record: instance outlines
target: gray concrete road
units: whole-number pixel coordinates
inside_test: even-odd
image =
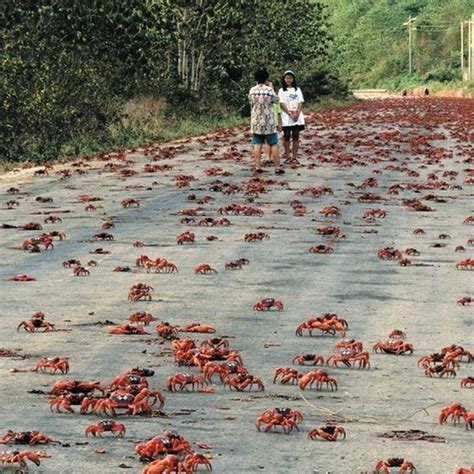
[[[30,471],[53,473],[99,473],[140,472],[142,465],[133,451],[136,443],[173,428],[189,440],[193,448],[208,455],[216,472],[237,473],[360,473],[373,469],[377,460],[399,457],[412,461],[420,473],[445,474],[473,464],[473,431],[451,422],[441,426],[436,422],[440,408],[455,401],[474,411],[474,388],[461,388],[460,379],[473,374],[472,365],[461,361],[456,378],[428,378],[416,360],[455,343],[474,353],[473,305],[457,306],[457,299],[474,295],[474,272],[455,268],[456,261],[474,257],[474,247],[468,245],[474,227],[462,222],[474,213],[472,177],[474,100],[428,99],[372,101],[308,117],[308,128],[302,133],[301,166],[287,167],[285,176],[275,176],[270,165],[261,177],[266,191],[253,195],[243,194],[252,175],[251,151],[246,130],[223,131],[195,140],[153,146],[56,166],[46,175],[33,175],[34,169],[0,176],[0,223],[19,226],[29,222],[42,223],[43,231],[0,228],[0,346],[32,358],[0,357],[0,432],[37,429],[61,441],[62,445],[40,447],[52,456]],[[107,319],[121,325],[133,311],[146,310],[159,319],[180,326],[193,322],[209,323],[239,351],[250,373],[262,378],[266,391],[236,392],[214,381],[215,393],[167,392],[165,378],[181,370],[199,374],[196,368],[177,367],[168,343],[158,345],[154,324],[149,326],[150,336],[109,335],[106,327],[93,324]],[[123,439],[84,437],[84,427],[100,419],[93,415],[51,413],[47,394],[33,394],[32,390],[48,391],[59,379],[96,380],[107,386],[121,372],[137,366],[155,369],[149,385],[163,392],[166,398],[163,416],[118,416],[128,431]],[[332,312],[348,321],[347,337],[362,341],[370,356],[371,370],[320,367],[337,380],[337,392],[271,383],[276,367],[291,367],[294,354],[315,353],[328,357],[341,337],[314,332],[314,337],[294,335],[299,322]],[[254,420],[265,408],[288,407],[305,415],[297,433],[257,432]],[[411,355],[374,354],[371,347],[394,329],[402,330],[416,351]],[[70,357],[71,372],[67,375],[10,372],[11,368],[31,368],[40,357]],[[35,253],[20,250],[24,240],[53,230],[65,231],[66,241],[54,241],[54,250]],[[138,255],[167,258],[178,266],[179,274],[154,274],[134,266]],[[71,332],[29,333],[15,329],[36,311],[43,311],[48,321]],[[307,431],[333,422],[345,428],[348,438],[334,442],[308,440]],[[445,442],[393,440],[379,435],[395,430],[420,430]],[[264,210],[264,216],[220,215],[218,209],[233,202]],[[129,288],[138,281],[155,287],[152,301],[127,301]],[[283,300],[283,312],[254,312],[251,305],[266,296]],[[413,265],[407,266],[377,258],[378,249],[395,246]],[[91,275],[79,278],[61,262],[79,258]],[[209,190],[216,179],[241,186],[234,195]],[[326,237],[317,233],[318,226],[339,225],[346,238]],[[230,219],[229,227],[205,227],[196,225],[204,217]],[[176,235],[189,230],[197,235],[194,245],[176,245]],[[249,232],[268,232],[269,240],[248,244],[242,237]],[[386,209],[387,215],[371,222],[361,218],[367,209]],[[180,209],[200,208],[194,223],[183,224]],[[224,264],[245,257],[251,262],[241,270],[225,271]],[[329,186],[334,193],[314,197],[297,191]],[[217,274],[197,275],[193,269],[204,262],[216,268]],[[83,195],[101,197],[91,212],[78,198]],[[330,204],[340,208],[340,217],[324,217],[319,211]],[[330,244],[335,252],[327,254],[309,253],[310,246]],[[92,236],[103,231],[115,236],[112,242],[91,242]],[[194,175],[187,188],[176,187],[175,175]],[[6,278],[25,273],[38,279],[33,282],[11,282]],[[295,217],[290,201],[301,200],[307,212]],[[170,165],[171,170],[144,172],[145,164]],[[407,200],[418,200],[433,211],[415,211]],[[140,208],[122,208],[124,197],[139,200]],[[231,175],[208,176],[203,171],[216,166]],[[214,199],[201,205],[187,199],[191,194]],[[112,272],[119,265],[138,270],[133,273]],[[44,224],[50,215],[61,216],[62,223]],[[100,246],[111,252],[103,256],[89,253]],[[111,218],[116,228],[102,230],[106,218]],[[57,171],[72,169],[72,175],[62,180]],[[409,257],[403,252],[411,246],[421,254]],[[53,202],[38,203],[37,196],[53,198]],[[132,247],[136,239],[146,243],[144,248]],[[19,202],[10,210],[5,205],[8,200]],[[464,246],[465,253],[455,253],[455,246]],[[19,194],[8,194],[10,187],[18,188]],[[123,169],[137,172],[124,178]],[[210,449],[197,448],[197,442],[209,445]],[[207,336],[181,333],[202,340]],[[312,368],[293,366],[304,373]],[[93,258],[98,266],[86,265]]]

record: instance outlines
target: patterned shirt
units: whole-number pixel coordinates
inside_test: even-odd
[[[259,84],[251,88],[249,94],[249,98],[251,105],[251,133],[256,134],[267,135],[278,132],[273,104],[280,102],[277,96],[272,88],[263,84]]]

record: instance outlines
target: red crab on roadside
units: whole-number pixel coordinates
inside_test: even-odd
[[[266,298],[259,301],[252,306],[253,310],[258,311],[272,311],[270,310],[274,309],[277,311],[281,311],[284,309],[284,305],[282,301],[277,299],[271,298]]]
[[[143,324],[144,326],[148,326],[151,322],[156,321],[156,318],[150,313],[145,312],[147,311],[135,311],[135,312],[131,314],[128,318],[130,322],[138,325],[139,324]]]
[[[5,435],[0,437],[0,444],[26,444],[32,446],[38,444],[50,444],[61,443],[53,439],[39,431],[35,431],[15,432],[11,430],[8,430]]]
[[[465,376],[467,377],[463,377],[460,382],[461,387],[473,387],[474,385],[474,377],[470,376]]]
[[[195,274],[203,274],[207,275],[213,273],[217,273],[217,271],[208,264],[201,264],[197,266],[196,266],[194,270]]]
[[[408,353],[411,355],[414,351],[414,348],[412,344],[404,342],[399,339],[385,339],[387,340],[378,341],[373,347],[373,351],[377,353],[378,351],[383,352],[387,354],[402,355]]]
[[[212,326],[206,324],[196,323],[191,323],[189,324],[184,326],[180,328],[181,333],[182,332],[187,332],[206,333],[215,333],[216,329]]]
[[[396,467],[400,468],[398,472],[401,474],[405,474],[409,472],[412,473],[416,472],[416,469],[412,462],[401,458],[390,458],[386,460],[381,460],[376,463],[375,469],[376,473],[380,473],[389,474],[392,467]]]
[[[335,390],[337,391],[338,387],[336,379],[330,376],[324,371],[317,369],[319,370],[309,372],[305,374],[300,378],[299,377],[298,385],[301,390],[305,390],[307,386],[311,387],[313,383],[316,383],[316,390],[321,390],[324,384],[327,389]]]
[[[22,321],[17,327],[17,331],[23,328],[28,332],[35,332],[40,329],[44,329],[44,332],[53,331],[58,331],[53,324],[45,321],[45,317],[44,313],[40,312],[35,312],[30,319]]]
[[[147,332],[142,327],[134,326],[127,324],[121,324],[123,325],[115,326],[111,326],[107,328],[107,330],[109,334],[120,335],[147,335],[151,334]]]
[[[308,432],[308,437],[313,440],[320,438],[326,441],[336,441],[339,437],[346,438],[346,432],[344,428],[337,426],[323,426],[325,427],[317,428],[313,429]]]
[[[266,410],[257,418],[255,424],[258,431],[260,431],[261,425],[266,425],[264,432],[266,433],[280,425],[283,429],[283,433],[288,434],[295,428],[299,432],[298,423],[303,420],[303,415],[298,411],[286,408],[277,408]]]
[[[301,354],[294,356],[292,360],[293,364],[304,365],[312,365],[314,366],[318,364],[324,364],[324,357],[320,355],[314,354],[309,354],[305,353],[307,354]]]
[[[309,252],[312,253],[333,253],[334,251],[333,247],[329,245],[324,244],[321,244],[317,245],[310,247]]]
[[[85,432],[86,437],[91,434],[95,437],[97,436],[103,438],[102,433],[106,432],[110,432],[119,436],[117,437],[122,437],[125,435],[126,431],[125,425],[114,421],[115,420],[103,420],[103,421],[96,423],[90,425],[86,427]]]
[[[280,382],[282,384],[292,383],[293,384],[297,382],[299,378],[303,375],[295,369],[287,367],[287,368],[281,367],[276,369],[273,373],[273,383],[276,384],[278,377],[282,376]]]
[[[187,385],[191,385],[194,391],[195,386],[202,387],[208,383],[202,376],[198,376],[190,373],[176,373],[175,375],[168,377],[166,384],[169,391],[177,391],[178,386],[181,391],[188,391]]]
[[[14,464],[18,464],[21,468],[28,468],[26,460],[28,460],[39,466],[42,458],[50,458],[51,456],[45,452],[39,451],[33,451],[23,450],[25,451],[13,450],[15,451],[0,452],[0,463],[8,468],[14,465]]]

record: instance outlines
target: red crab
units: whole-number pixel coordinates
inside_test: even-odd
[[[399,339],[385,339],[387,340],[378,341],[373,347],[373,351],[376,352],[380,351],[389,354],[401,355],[406,353],[413,354],[414,348],[412,344],[406,343]]]
[[[282,311],[284,308],[283,301],[272,298],[266,298],[259,301],[252,306],[253,310],[258,311],[269,311],[273,309],[273,308],[277,310],[278,311]]]
[[[187,469],[177,456],[169,454],[164,457],[164,458],[155,460],[145,466],[141,472],[141,474],[165,474],[174,472],[179,473],[187,473],[192,472]],[[177,186],[180,183],[179,187],[187,187],[187,181],[185,182],[177,182]]]
[[[27,320],[21,322],[17,327],[18,332],[22,327],[28,332],[35,332],[43,328],[45,332],[52,331],[57,331],[54,325],[44,320],[45,315],[41,312],[36,312],[38,313],[33,314],[31,318]]]
[[[322,226],[318,228],[317,229],[317,233],[325,236],[334,235],[335,237],[344,238],[345,236],[341,231],[340,227],[336,225],[332,226]]]
[[[152,322],[158,320],[150,314],[145,311],[137,311],[133,313],[132,313],[128,318],[130,322],[138,325],[141,324],[147,326]]]
[[[54,374],[59,371],[63,374],[67,374],[69,370],[69,358],[59,357],[53,358],[41,358],[38,362],[34,370],[33,371],[38,371],[45,372],[48,368],[50,374]]]
[[[411,473],[416,472],[416,469],[412,462],[409,461],[402,458],[390,458],[386,460],[381,460],[377,462],[375,467],[376,473],[381,473],[390,474],[390,467],[399,467],[399,474],[405,474],[409,472]]]
[[[324,383],[326,386],[326,388],[330,388],[331,391],[336,390],[337,392],[338,386],[336,380],[325,372],[321,370],[315,370],[317,371],[312,371],[305,374],[298,380],[298,385],[301,390],[305,390],[307,386],[311,387],[314,382],[316,382],[316,390],[321,390]]]
[[[140,204],[138,200],[131,198],[126,198],[121,201],[121,203],[124,208],[133,207],[140,207]]]
[[[466,468],[462,467],[457,468],[454,474],[474,474],[474,466],[473,464],[470,468]]]
[[[344,428],[336,426],[323,426],[325,427],[317,428],[313,429],[308,432],[308,437],[313,440],[319,437],[320,438],[327,441],[336,441],[339,437],[346,438],[346,432]]]
[[[198,471],[199,465],[204,465],[206,468],[206,470],[212,471],[212,465],[207,457],[202,454],[198,453],[191,453],[193,454],[188,454],[185,458],[183,462],[184,468],[192,472]]]
[[[377,254],[380,259],[387,260],[402,259],[402,255],[400,251],[399,250],[392,247],[388,247],[380,249],[379,249]]]
[[[180,329],[181,332],[188,332],[207,333],[215,333],[216,329],[210,325],[198,323],[191,323],[181,328]]]
[[[387,211],[383,209],[366,209],[363,216],[363,219],[370,220],[374,219],[375,218],[385,218],[387,214]]]
[[[318,212],[321,214],[325,216],[325,217],[334,216],[340,216],[341,213],[339,208],[336,206],[328,206],[323,208]]]
[[[169,340],[176,339],[178,336],[178,330],[176,326],[170,324],[170,323],[162,321],[156,327],[156,331],[159,337],[163,339]]]
[[[431,378],[434,374],[435,375],[441,378],[445,375],[449,377],[456,377],[456,371],[452,368],[448,367],[443,364],[439,364],[441,365],[436,365],[433,367],[430,366],[425,369],[425,375]]]
[[[120,335],[120,334],[125,335],[148,335],[151,333],[146,332],[142,327],[132,326],[128,324],[121,324],[123,325],[115,326],[111,326],[107,328],[107,330],[109,334]]]
[[[99,399],[94,408],[94,413],[100,416],[103,416],[109,414],[112,416],[116,416],[116,409],[127,409],[129,413],[133,416],[141,414],[148,415],[152,415],[152,409],[149,402],[150,398],[154,398],[153,405],[159,398],[158,393],[150,391],[146,388],[143,388],[135,395],[124,389],[116,390],[110,394],[109,398]]]
[[[182,245],[186,243],[192,244],[195,240],[195,234],[192,232],[188,231],[182,233],[177,236],[177,243],[178,245]]]
[[[217,271],[209,265],[207,264],[201,264],[197,266],[196,265],[194,272],[197,274],[206,274],[217,273]]]
[[[303,365],[311,365],[315,366],[319,363],[324,365],[324,357],[320,355],[314,354],[300,354],[293,357],[292,361],[294,364]],[[308,362],[310,364],[305,364]]]
[[[463,377],[460,382],[461,387],[466,387],[470,386],[470,387],[474,386],[474,377],[468,376],[464,377]]]
[[[178,386],[181,391],[188,391],[186,385],[191,385],[194,391],[195,385],[202,387],[209,383],[201,376],[197,376],[193,374],[189,373],[177,373],[173,376],[168,377],[167,382],[167,387],[169,391],[176,391]]]
[[[337,363],[341,362],[347,367],[353,367],[358,361],[359,365],[358,368],[365,368],[370,369],[369,353],[366,351],[359,352],[345,351],[341,351],[343,352],[333,354],[326,360],[326,364],[334,368],[337,367]]]
[[[329,245],[323,244],[319,244],[321,245],[317,245],[310,247],[309,252],[312,253],[333,253],[334,251],[333,247]]]
[[[102,433],[106,432],[110,432],[119,436],[117,437],[122,437],[125,435],[126,431],[125,425],[119,423],[112,420],[104,420],[100,422],[92,424],[86,427],[85,432],[86,437],[91,434],[95,437],[97,436],[102,438]]]
[[[247,242],[261,241],[265,239],[270,239],[270,235],[266,233],[260,232],[258,233],[248,233],[244,235],[244,240]]]
[[[140,456],[140,460],[150,460],[168,454],[173,454],[178,455],[192,453],[190,444],[184,437],[173,430],[168,430],[159,435],[155,436],[145,442],[138,444],[135,448],[135,452]]]
[[[343,338],[346,334],[346,328],[343,322],[336,317],[338,316],[335,316],[331,318],[317,317],[319,318],[311,318],[306,321],[301,323],[296,329],[295,333],[299,336],[303,336],[303,329],[307,329],[311,337],[313,330],[318,329],[324,334],[329,334],[334,335],[339,332]]]
[[[37,281],[37,279],[31,276],[24,274],[20,275],[16,275],[6,278],[7,281],[26,282],[33,281]]]
[[[455,424],[460,421],[460,417],[464,417],[467,415],[467,411],[461,404],[454,402],[449,405],[441,409],[438,416],[438,421],[441,425],[448,421],[450,416]]]
[[[221,382],[224,382],[227,377],[231,374],[235,374],[241,372],[247,372],[247,369],[237,361],[226,361],[219,363],[213,361],[209,361],[204,365],[203,370],[203,374],[206,380],[212,381],[212,376],[217,373],[219,375]]]
[[[0,462],[5,466],[11,466],[14,464],[18,464],[22,468],[27,468],[27,464],[25,460],[26,459],[30,461],[39,466],[41,462],[40,459],[45,458],[50,458],[51,456],[45,452],[39,451],[22,451],[14,450],[16,451],[4,452],[0,452]]]
[[[296,369],[292,368],[283,368],[281,367],[276,369],[273,373],[273,383],[276,383],[279,376],[281,376],[280,384],[285,384],[289,382],[293,384],[297,382],[298,380],[303,374],[299,373]]]
[[[455,267],[459,270],[470,270],[474,269],[474,258],[466,258],[468,259],[460,260],[460,261],[456,263]]]
[[[0,437],[0,444],[26,444],[32,446],[38,444],[50,444],[59,443],[59,441],[54,440],[48,436],[38,431],[15,432],[11,430],[8,430],[5,435]]]
[[[78,266],[74,268],[73,273],[76,276],[86,276],[90,275],[90,271],[85,268],[81,266]]]
[[[150,300],[152,299],[151,291],[152,293],[155,289],[149,285],[142,283],[137,283],[132,286],[129,292],[128,296],[128,300],[137,301],[141,299]]]
[[[247,387],[250,391],[255,384],[260,392],[265,390],[264,385],[261,379],[255,376],[251,375],[247,372],[242,370],[243,371],[238,371],[235,375],[233,374],[228,375],[224,380],[224,386],[228,384],[231,391],[234,387],[237,391],[244,391]]]
[[[286,434],[290,433],[294,428],[299,431],[297,424],[303,420],[303,415],[298,411],[294,411],[288,408],[275,408],[273,409],[265,410],[256,420],[256,427],[259,432],[262,424],[266,426],[264,432],[268,432],[273,428],[280,426],[283,428],[283,432]]]

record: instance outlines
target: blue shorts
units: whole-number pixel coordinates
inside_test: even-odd
[[[262,144],[266,143],[270,145],[276,145],[278,142],[278,135],[275,131],[275,133],[269,134],[263,135],[265,134],[253,134],[252,137],[252,144]]]

